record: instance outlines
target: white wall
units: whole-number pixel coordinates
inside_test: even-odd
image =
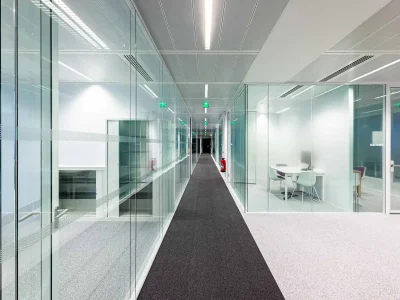
[[[60,140],[59,147],[59,164],[63,166],[83,165],[86,166],[105,166],[106,156],[106,119],[129,119],[131,114],[130,107],[130,91],[128,85],[95,85],[83,83],[60,83],[59,127],[60,131],[72,132],[70,135],[73,141]],[[89,133],[98,135],[89,135],[85,136],[83,141],[75,141],[81,136],[74,133]]]
[[[268,165],[285,164],[292,166],[301,166],[301,151],[312,151],[312,164],[314,168],[322,169],[325,173],[324,180],[324,201],[337,207],[344,211],[352,211],[352,192],[353,176],[352,172],[353,160],[353,89],[345,86],[315,98],[311,97],[287,99],[271,99],[268,106],[262,100],[248,112],[248,165],[249,184],[255,183],[258,189],[266,190],[268,186]],[[266,199],[256,199],[249,194],[248,204],[250,210],[258,211],[265,206]],[[284,108],[291,108],[280,113]]]
[[[100,85],[87,83],[61,83],[60,88],[59,127],[64,136],[71,137],[72,141],[61,140],[59,146],[59,164],[63,166],[72,166],[76,165],[93,166],[105,166],[106,162],[106,135],[107,125],[105,121],[115,119],[123,119],[127,120],[131,119],[152,120],[156,119],[159,105],[158,99],[152,98],[141,89],[137,89],[138,101],[131,99],[130,85],[104,84]],[[155,137],[153,129],[150,136]],[[87,135],[82,135],[82,133],[90,133]],[[76,140],[81,138],[81,142]],[[158,158],[157,162],[162,162]]]
[[[270,120],[270,137],[269,142],[270,156],[270,160],[269,164],[273,166],[277,164],[286,164],[290,166],[300,166],[301,162],[301,151],[311,151],[312,145],[312,139],[310,126],[312,113],[311,100],[307,99],[303,99],[296,102],[292,102],[289,110],[276,114],[276,112],[282,109],[276,109],[271,105],[273,111],[269,114]]]
[[[313,121],[312,126],[313,142],[312,159],[314,167],[324,170],[325,174],[325,201],[334,205],[345,211],[353,211],[352,193],[353,185],[352,179],[353,159],[353,88],[345,86],[313,99]]]

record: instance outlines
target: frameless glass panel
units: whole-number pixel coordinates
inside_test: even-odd
[[[355,189],[354,211],[361,212],[382,212],[384,205],[384,165],[383,161],[385,148],[383,127],[384,121],[384,116],[385,86],[381,85],[358,85],[353,87],[354,91],[354,147],[353,170],[354,175],[361,178],[357,182]]]
[[[15,179],[15,134],[16,130],[15,125],[15,68],[14,64],[15,60],[15,8],[13,0],[1,1],[1,31],[0,35],[1,39],[1,61],[0,65],[1,69],[0,110],[1,132],[0,146],[1,160],[1,168],[0,172],[1,176],[0,223],[0,247],[1,251],[0,266],[1,279],[0,280],[0,298],[7,300],[15,299],[16,270],[15,243],[15,200],[14,195]]]
[[[391,133],[391,166],[390,175],[391,193],[390,197],[391,205],[390,209],[392,213],[400,213],[400,88],[390,88],[390,99],[392,124]]]
[[[247,161],[246,152],[246,128],[247,124],[246,113],[246,87],[236,100],[232,109],[230,125],[231,129],[231,174],[231,179],[232,185],[244,208],[246,205],[247,186],[246,184],[247,176],[246,159]]]
[[[248,158],[247,162],[248,174],[248,212],[265,212],[269,211],[268,202],[269,172],[268,137],[269,139],[268,124],[268,96],[269,86],[266,85],[248,86],[248,105],[247,148]],[[272,187],[276,195],[276,185]]]
[[[60,299],[74,298],[79,299],[122,299],[134,293],[134,278],[131,274],[135,238],[130,215],[131,203],[130,198],[135,187],[131,179],[130,149],[132,137],[127,124],[127,132],[121,129],[125,124],[121,123],[132,119],[131,107],[135,105],[132,89],[131,79],[134,74],[129,60],[132,56],[135,33],[130,26],[134,20],[124,0],[110,2],[101,0],[95,1],[59,0],[53,2],[53,29],[53,128],[58,130],[57,151],[53,150],[53,174],[59,175],[59,182],[71,179],[73,184],[68,186],[61,184],[58,196],[53,198],[53,202],[59,202],[55,210],[55,229],[53,235],[53,261],[52,265],[53,285],[53,298]]]
[[[313,172],[312,151],[313,142],[312,135],[312,100],[314,93],[313,88],[305,86],[300,89],[293,91],[294,86],[276,86],[270,85],[268,92],[268,101],[269,105],[266,107],[261,103],[258,108],[259,119],[262,124],[262,115],[268,110],[268,129],[263,135],[269,134],[268,139],[269,145],[268,156],[269,154],[268,167],[263,171],[269,175],[268,179],[269,189],[269,211],[302,212],[307,212],[312,210],[314,199],[314,184],[307,184],[309,177],[316,176]],[[256,130],[263,130],[262,125]],[[309,173],[304,172],[309,169]]]
[[[137,211],[136,224],[136,246],[135,269],[136,283],[143,282],[146,275],[145,270],[153,254],[155,247],[161,238],[163,217],[162,210],[162,168],[157,167],[157,162],[162,162],[162,114],[164,113],[162,87],[162,64],[154,46],[147,35],[143,25],[137,17],[136,20],[136,41],[137,61],[143,69],[137,70],[137,97],[136,114],[135,119],[141,123],[136,130],[136,146],[141,155],[136,155],[135,161],[137,176],[138,189],[140,190],[145,188],[149,191],[144,196],[136,195],[136,207]],[[148,209],[146,215],[139,211],[144,204]],[[142,197],[146,199],[139,199]]]

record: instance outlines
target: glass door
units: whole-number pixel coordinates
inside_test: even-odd
[[[390,100],[391,122],[391,145],[390,178],[390,213],[400,213],[400,87],[390,87]]]

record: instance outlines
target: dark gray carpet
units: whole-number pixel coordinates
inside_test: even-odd
[[[196,167],[145,282],[138,299],[255,299],[284,299],[278,286],[232,198],[214,163],[209,155],[202,155]]]

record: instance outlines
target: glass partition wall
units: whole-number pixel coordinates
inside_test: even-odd
[[[189,179],[192,160],[190,148],[190,115],[180,94],[159,54],[134,8],[127,5],[127,1],[92,1],[62,0],[52,1],[6,0],[1,3],[1,216],[0,246],[1,256],[0,299],[123,299],[137,296],[148,270]]]
[[[231,148],[229,178],[235,192],[248,212],[384,212],[384,187],[385,181],[384,154],[385,148],[384,133],[385,85],[318,85],[314,86],[266,85],[250,85],[241,92],[248,97],[238,98],[228,114],[230,121],[228,131]],[[242,166],[242,157],[246,158]]]

